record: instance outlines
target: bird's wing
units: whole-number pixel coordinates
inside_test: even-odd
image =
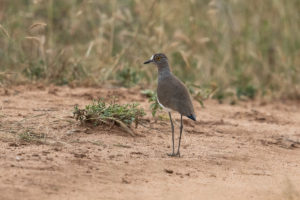
[[[174,76],[171,76],[161,81],[158,86],[158,92],[157,90],[159,100],[162,105],[173,110],[177,111],[182,114],[186,116],[190,116],[191,115],[195,116],[193,107],[190,95],[187,89],[184,85],[179,79]]]

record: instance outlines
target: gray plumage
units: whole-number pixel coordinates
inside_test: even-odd
[[[164,71],[159,70],[158,81],[157,93],[159,102],[165,107],[173,110],[178,112],[183,115],[188,117],[192,116],[196,118],[194,111],[193,105],[189,94],[187,89],[182,82],[169,71],[167,70],[162,70]],[[167,68],[167,65],[163,67]]]
[[[196,116],[194,110],[190,95],[187,89],[183,83],[175,76],[172,73],[169,66],[167,57],[163,53],[155,54],[147,61],[143,64],[147,64],[153,62],[157,65],[158,71],[158,81],[157,94],[159,103],[165,108],[169,111],[169,115],[171,124],[172,131],[173,153],[169,156],[181,156],[179,151],[182,131],[183,126],[182,123],[182,116],[185,116],[193,120],[196,120]],[[180,137],[179,140],[178,150],[176,154],[174,152],[174,128],[171,115],[170,110],[178,111],[181,115]]]

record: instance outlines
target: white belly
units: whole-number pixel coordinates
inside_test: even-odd
[[[159,104],[163,109],[163,110],[167,112],[171,112],[173,110],[164,106],[160,103],[158,97],[157,100]]]

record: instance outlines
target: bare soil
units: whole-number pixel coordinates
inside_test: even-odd
[[[0,200],[25,199],[76,199],[80,200],[91,199],[168,199],[229,199],[259,199],[263,200],[300,199],[300,105],[296,102],[282,102],[264,103],[256,101],[248,102],[240,102],[236,105],[220,104],[213,100],[205,101],[205,109],[194,101],[198,122],[184,118],[184,129],[181,152],[182,158],[170,158],[165,154],[171,152],[171,138],[170,125],[166,114],[162,113],[164,119],[155,121],[151,115],[148,100],[136,89],[81,88],[33,86],[26,85],[0,90]],[[133,130],[138,136],[132,137],[117,127],[89,127],[81,124],[73,118],[72,114],[75,103],[82,107],[101,97],[109,100],[112,96],[118,97],[120,103],[139,102],[147,113],[145,122]],[[173,114],[176,121],[176,135],[178,138],[179,126],[179,115]],[[25,133],[30,133],[32,137],[27,139]]]

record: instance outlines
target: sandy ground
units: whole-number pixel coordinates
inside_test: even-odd
[[[64,87],[20,86],[7,89],[0,89],[0,200],[25,199],[73,199],[83,200],[100,199],[148,199],[213,199],[217,200],[250,199],[274,200],[285,199],[300,199],[300,104],[295,102],[277,102],[265,104],[258,102],[242,102],[237,105],[220,104],[212,100],[206,101],[204,110],[194,101],[198,122],[184,119],[184,130],[181,153],[182,158],[170,158],[165,154],[171,152],[171,135],[169,122],[165,120],[155,122],[151,116],[147,99],[134,89],[72,88]],[[101,127],[93,128],[83,126],[72,118],[73,107],[76,103],[81,107],[100,97],[107,98],[116,95],[121,103],[137,101],[146,109],[148,122],[133,130],[141,136],[131,137],[118,128]],[[28,142],[20,140],[20,135],[30,131],[42,138]],[[179,123],[179,116],[174,114],[176,121],[176,134],[178,137]]]

